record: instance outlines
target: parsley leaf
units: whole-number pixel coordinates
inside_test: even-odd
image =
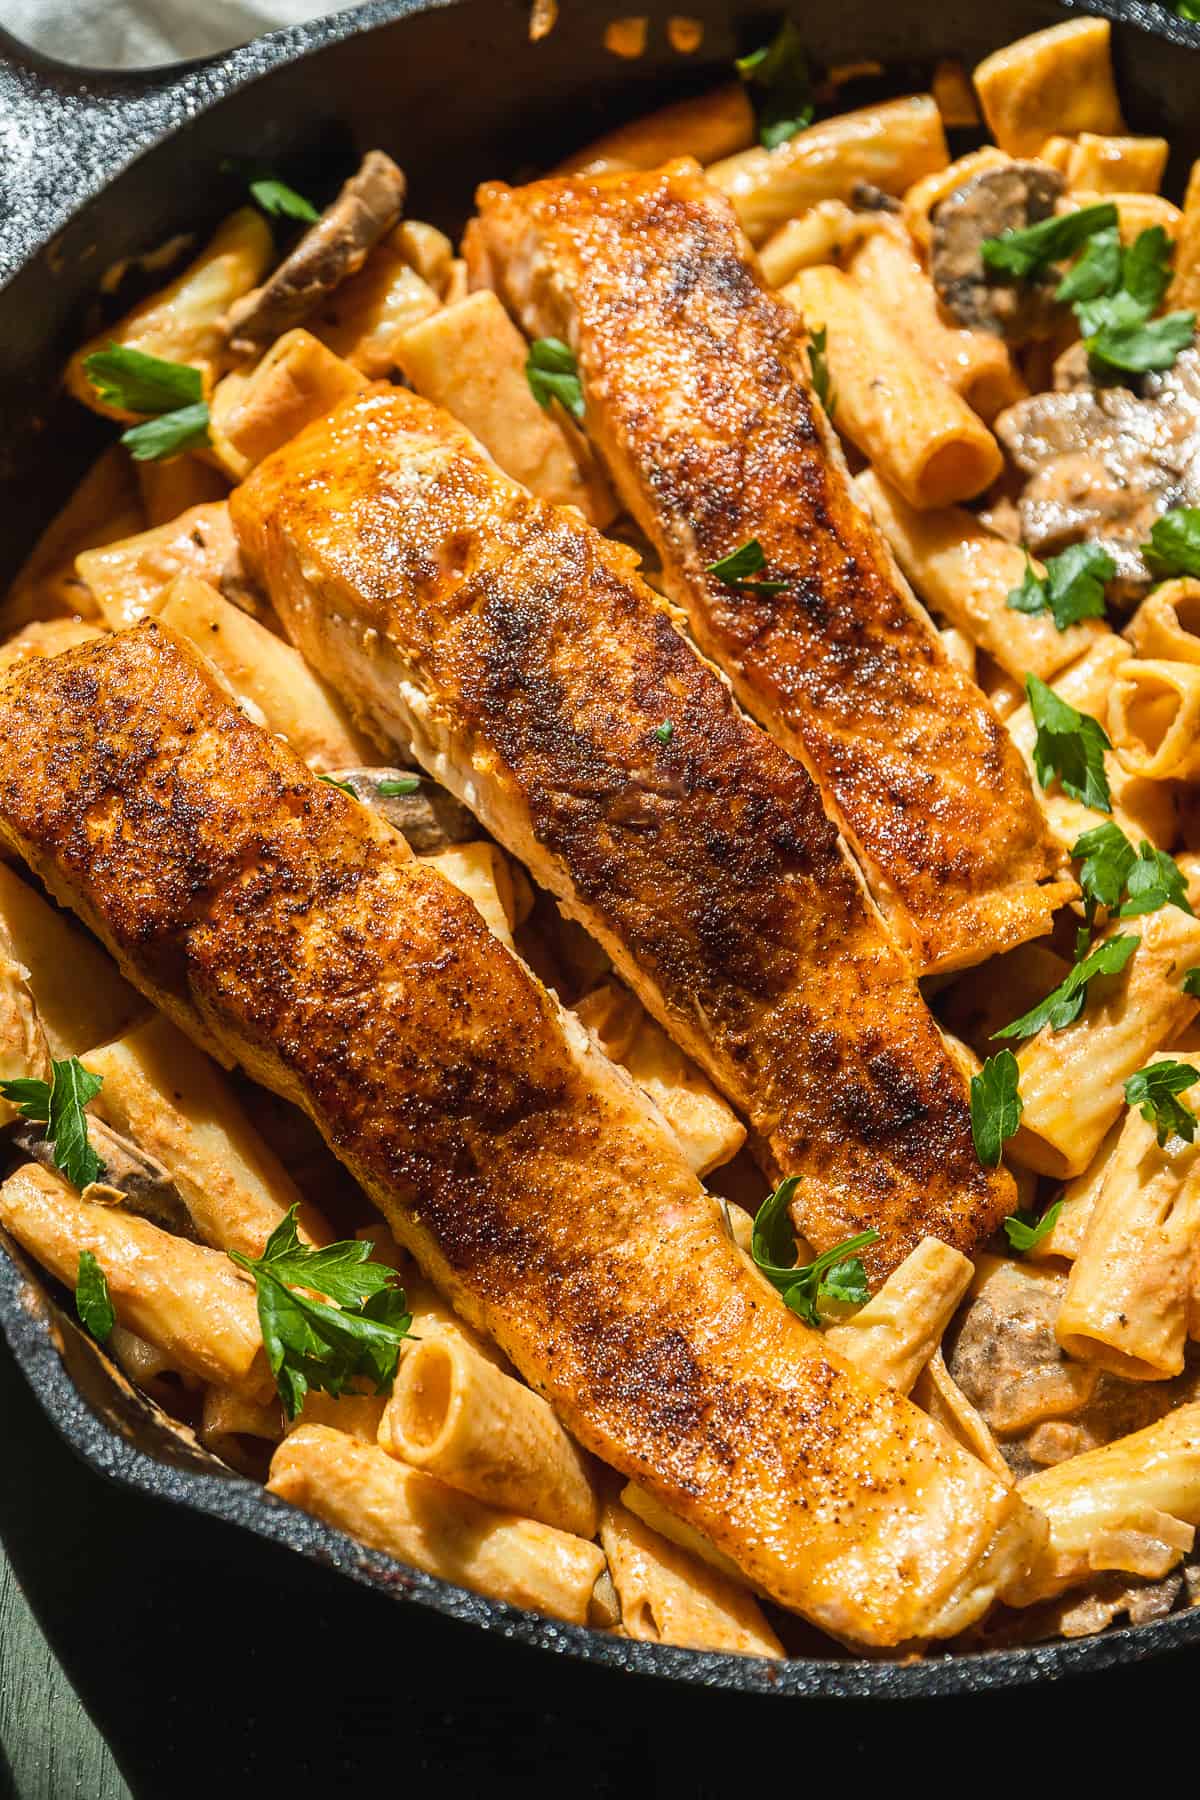
[[[103,401],[125,411],[153,416],[123,432],[121,439],[136,461],[157,460],[209,442],[209,415],[199,368],[169,361],[111,342],[107,350],[92,353],[84,361],[85,372]]]
[[[785,19],[771,44],[736,60],[735,67],[740,78],[757,91],[756,112],[761,143],[769,149],[776,147],[810,124],[816,112],[807,60],[800,34],[790,19]]]
[[[1099,320],[1092,318],[1085,324],[1080,308],[1085,347],[1092,360],[1119,371],[1140,373],[1171,368],[1180,352],[1193,341],[1197,316],[1192,312],[1177,311],[1156,319],[1148,319],[1140,308],[1136,318],[1133,310],[1138,303],[1117,307],[1126,297],[1118,294],[1111,302],[1096,301],[1088,306],[1108,306],[1114,310]]]
[[[298,1209],[295,1205],[270,1236],[262,1257],[254,1260],[237,1251],[227,1252],[235,1263],[254,1276],[263,1341],[281,1399],[289,1417],[296,1417],[310,1387],[338,1396],[360,1376],[372,1380],[378,1393],[390,1391],[402,1343],[411,1323],[404,1293],[390,1267],[370,1261],[372,1246],[366,1241],[346,1240],[315,1250],[301,1243],[296,1224]],[[334,1305],[310,1298],[301,1288],[326,1296]]]
[[[249,191],[256,202],[264,211],[273,216],[282,216],[308,223],[317,222],[321,216],[306,198],[279,180],[267,178],[250,182]]]
[[[107,1280],[92,1251],[82,1250],[79,1255],[75,1295],[76,1311],[85,1328],[102,1344],[107,1340],[115,1323],[115,1312],[111,1301]]]
[[[663,743],[669,742],[674,734],[674,727],[672,722],[668,720],[660,723],[655,729],[655,735],[658,740]]]
[[[1052,1204],[1039,1220],[1030,1212],[1021,1210],[1003,1221],[1010,1248],[1019,1253],[1031,1250],[1041,1243],[1051,1232],[1061,1212],[1063,1203],[1061,1199]]]
[[[417,791],[420,785],[420,777],[415,775],[380,781],[377,785],[377,793],[381,798],[409,795]]]
[[[1167,905],[1173,905],[1194,916],[1188,897],[1185,877],[1172,857],[1143,839],[1127,881],[1128,897],[1119,910],[1119,917],[1133,917],[1148,913]]]
[[[1158,1145],[1162,1148],[1173,1135],[1193,1143],[1196,1133],[1196,1114],[1176,1097],[1200,1079],[1200,1071],[1190,1064],[1169,1060],[1148,1064],[1124,1082],[1125,1097],[1131,1106],[1138,1106],[1144,1119],[1155,1125]]]
[[[1089,300],[1114,292],[1122,280],[1122,256],[1119,229],[1114,225],[1095,232],[1085,246],[1082,253],[1063,278],[1055,292],[1055,299],[1064,304]]]
[[[756,580],[751,578],[766,566],[766,557],[758,540],[752,537],[737,549],[707,566],[706,572],[716,576],[728,585],[766,594],[774,593],[785,589],[789,583],[783,580]]]
[[[1160,304],[1170,284],[1173,247],[1163,227],[1157,225],[1142,230],[1122,256],[1121,285],[1140,304],[1152,311]]]
[[[1111,910],[1118,905],[1137,858],[1137,853],[1120,827],[1113,822],[1108,821],[1080,835],[1071,849],[1071,858],[1082,859],[1079,879],[1090,921],[1099,905]]]
[[[200,370],[192,366],[162,359],[112,341],[107,350],[92,353],[85,360],[85,373],[103,401],[124,411],[142,414],[161,414],[199,402],[202,398],[202,380]]]
[[[813,388],[829,420],[833,421],[836,404],[836,397],[832,390],[827,360],[827,327],[823,327],[811,333],[808,352]]]
[[[1102,546],[1093,542],[1081,542],[1069,546],[1063,553],[1045,560],[1046,577],[1038,577],[1027,554],[1025,575],[1020,587],[1008,593],[1007,604],[1010,609],[1034,615],[1050,610],[1059,631],[1064,631],[1071,625],[1089,617],[1103,617],[1105,612],[1105,583],[1116,574],[1116,564]]]
[[[984,264],[995,272],[1027,280],[1051,264],[1065,260],[1098,231],[1118,226],[1118,213],[1115,205],[1106,202],[1046,219],[1026,228],[1007,231],[1000,236],[984,240],[981,247]]]
[[[209,411],[207,403],[202,401],[145,421],[126,430],[119,439],[130,451],[135,461],[160,460],[209,443]]]
[[[972,1077],[970,1084],[970,1104],[972,1132],[977,1155],[984,1167],[995,1168],[999,1163],[1004,1142],[1017,1132],[1024,1107],[1018,1089],[1019,1070],[1016,1058],[1010,1050],[1003,1050],[985,1061],[979,1074]]]
[[[1200,507],[1186,507],[1168,510],[1152,525],[1149,543],[1141,546],[1142,552],[1154,573],[1166,577],[1185,575],[1200,578]]]
[[[864,1304],[870,1296],[865,1271],[856,1252],[878,1241],[879,1233],[874,1228],[851,1238],[821,1254],[810,1264],[797,1267],[795,1243],[788,1208],[799,1178],[787,1176],[764,1202],[755,1216],[751,1240],[751,1251],[754,1263],[780,1293],[786,1305],[810,1326],[820,1325],[819,1302],[823,1297],[851,1304]]]
[[[1193,997],[1200,998],[1200,964],[1186,971],[1181,986],[1181,991]]]
[[[1101,942],[1077,960],[1061,984],[1026,1014],[992,1034],[994,1038],[1028,1038],[1047,1027],[1057,1031],[1073,1022],[1083,1010],[1089,984],[1097,976],[1118,974],[1122,971],[1140,942],[1140,938],[1132,934],[1118,934]]]
[[[359,799],[356,788],[349,781],[337,778],[329,774],[318,774],[317,779],[324,784],[332,786],[352,798]]]
[[[0,1094],[17,1107],[23,1117],[46,1126],[46,1136],[51,1146],[54,1163],[80,1191],[101,1177],[105,1166],[88,1141],[85,1107],[101,1088],[103,1078],[88,1071],[76,1058],[51,1062],[51,1082],[27,1078],[0,1081]]]
[[[566,343],[556,338],[539,338],[532,343],[525,365],[526,378],[531,391],[540,406],[546,410],[556,397],[575,420],[581,422],[585,414],[582,384],[575,355]]]
[[[1066,793],[1097,810],[1111,813],[1111,797],[1104,766],[1104,753],[1112,746],[1099,721],[1074,709],[1031,672],[1026,679],[1026,691],[1037,733],[1033,753],[1034,765],[1039,783],[1045,789],[1056,775]]]

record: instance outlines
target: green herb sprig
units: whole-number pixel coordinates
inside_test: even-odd
[[[984,1167],[993,1168],[999,1164],[1004,1143],[1018,1131],[1023,1111],[1023,1104],[1019,1091],[1019,1070],[1016,1058],[1010,1050],[1003,1050],[985,1061],[979,1073],[970,1079],[970,1108],[973,1139],[977,1155]]]
[[[531,345],[525,366],[526,378],[531,391],[544,411],[556,398],[577,422],[582,422],[585,415],[584,395],[576,357],[568,345],[560,339],[547,337],[535,340]]]
[[[75,1057],[51,1063],[52,1075],[50,1083],[37,1078],[17,1078],[0,1081],[0,1093],[28,1120],[44,1125],[54,1162],[71,1183],[81,1191],[101,1178],[106,1167],[88,1142],[86,1108],[102,1086],[103,1078],[87,1070]]]
[[[106,1276],[92,1251],[84,1250],[79,1254],[75,1294],[76,1313],[86,1329],[102,1344],[108,1340],[116,1321]]]
[[[1062,1199],[1054,1202],[1039,1219],[1031,1212],[1021,1210],[1002,1221],[1010,1248],[1017,1253],[1026,1253],[1034,1249],[1050,1234],[1061,1213]]]
[[[1186,507],[1169,510],[1159,517],[1151,528],[1149,543],[1141,545],[1142,552],[1153,574],[1165,578],[1183,576],[1200,577],[1200,507]]]
[[[773,579],[765,580],[757,579],[759,571],[766,567],[766,556],[757,538],[751,538],[735,550],[707,566],[706,572],[715,576],[727,585],[758,593],[771,594],[784,590],[788,585],[787,581]]]
[[[1025,577],[1019,587],[1009,592],[1006,604],[1011,609],[1031,616],[1050,611],[1059,632],[1089,617],[1103,617],[1105,613],[1105,585],[1116,573],[1116,564],[1102,546],[1093,542],[1082,542],[1069,546],[1062,554],[1045,559],[1045,576],[1037,576],[1027,553]]]
[[[825,1299],[852,1305],[863,1305],[870,1296],[865,1271],[857,1252],[878,1241],[880,1233],[873,1228],[848,1239],[817,1257],[811,1264],[797,1266],[796,1249],[788,1208],[799,1179],[787,1176],[759,1208],[754,1221],[751,1240],[751,1254],[756,1265],[778,1291],[788,1307],[812,1327],[820,1326],[820,1300]]]
[[[1197,1115],[1177,1097],[1200,1079],[1200,1071],[1190,1064],[1163,1058],[1144,1067],[1124,1081],[1124,1092],[1129,1105],[1138,1107],[1144,1119],[1155,1126],[1158,1146],[1164,1147],[1173,1136],[1190,1143],[1196,1138]]]
[[[790,19],[785,19],[770,44],[736,60],[735,66],[739,76],[753,90],[760,141],[765,148],[773,149],[813,122],[815,105],[807,59],[800,34]]]
[[[250,182],[249,190],[256,203],[269,215],[286,217],[306,223],[318,222],[321,215],[309,200],[286,184],[274,178],[264,178]]]
[[[202,372],[193,366],[158,358],[113,341],[106,350],[94,352],[84,359],[85,374],[104,402],[126,412],[154,415],[124,431],[120,441],[127,446],[136,461],[160,460],[209,443],[209,408],[203,397]]]
[[[1084,1007],[1090,982],[1101,976],[1109,976],[1121,973],[1141,941],[1136,934],[1119,934],[1106,939],[1078,956],[1067,976],[1052,992],[1024,1015],[992,1034],[995,1039],[1015,1038],[1025,1039],[1048,1027],[1053,1030],[1062,1029],[1079,1017]]]
[[[1104,765],[1104,754],[1112,745],[1098,721],[1070,706],[1036,675],[1029,673],[1025,685],[1036,731],[1033,759],[1038,781],[1045,789],[1056,776],[1065,792],[1095,810],[1111,813],[1111,795]]]

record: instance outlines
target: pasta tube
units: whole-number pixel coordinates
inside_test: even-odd
[[[1044,1029],[1018,1050],[1019,1090],[1025,1107],[1020,1127],[1007,1146],[1012,1158],[1039,1172],[1062,1179],[1084,1172],[1124,1104],[1123,1083],[1190,1022],[1200,1003],[1181,989],[1184,972],[1200,960],[1200,922],[1175,906],[1167,906],[1142,918],[1119,920],[1120,931],[1142,939],[1121,975],[1093,981],[1084,1012],[1072,1023],[1059,1030]]]
[[[1113,818],[1134,840],[1145,837],[1160,847],[1174,841],[1176,819],[1174,794],[1165,783],[1131,774],[1114,752],[1107,752],[1104,761],[1112,797]],[[1054,691],[1069,704],[1111,728],[1110,700],[1117,671],[1129,660],[1124,639],[1102,628],[1086,653],[1053,680]],[[1048,790],[1036,788],[1054,834],[1068,849],[1083,832],[1101,823],[1104,816],[1062,792],[1056,784]],[[1007,729],[1036,782],[1033,759],[1036,729],[1028,703],[1017,709],[1006,721]]]
[[[96,618],[99,610],[88,586],[76,570],[76,555],[142,531],[147,522],[130,460],[123,446],[114,445],[93,464],[65,505],[45,529],[13,581],[0,607],[0,632],[7,633],[28,622],[68,615]]]
[[[1116,1569],[1159,1580],[1192,1548],[1195,1524],[1200,1523],[1200,1403],[1180,1407],[1143,1430],[1034,1473],[1017,1484],[1022,1497],[1049,1517],[1049,1544],[1022,1589],[1005,1596],[1021,1606],[1056,1593],[1103,1570]]]
[[[610,1503],[605,1509],[600,1536],[621,1607],[621,1628],[623,1635],[639,1641],[763,1656],[783,1656],[783,1649],[756,1602],[747,1591],[653,1531],[622,1505]]]
[[[697,1559],[708,1564],[720,1574],[740,1586],[745,1587],[745,1581],[736,1564],[719,1550],[700,1532],[673,1513],[648,1491],[631,1482],[625,1485],[620,1494],[620,1503],[652,1530]]]
[[[974,82],[986,122],[999,147],[1014,156],[1034,156],[1045,139],[1053,133],[1069,135],[1084,131],[1115,136],[1125,131],[1112,70],[1109,21],[1087,18],[1044,29],[1006,46],[985,59],[974,71]]]
[[[388,1453],[483,1502],[586,1538],[594,1536],[598,1525],[597,1503],[587,1463],[544,1399],[462,1343],[434,1336],[411,1345],[404,1354],[379,1429],[379,1445]]]
[[[300,1205],[304,1235],[316,1242],[329,1242],[329,1229],[303,1198],[280,1162],[250,1124],[217,1066],[161,1014],[155,1013],[121,1039],[88,1051],[87,1068],[104,1079],[94,1109],[119,1132],[132,1139],[166,1168],[204,1242],[222,1250],[237,1250],[252,1258],[260,1256],[268,1237],[294,1203]]]
[[[106,1341],[105,1350],[134,1385],[165,1412],[177,1414],[190,1399],[190,1392],[203,1386],[194,1375],[178,1366],[161,1349],[116,1323]],[[246,1405],[258,1405],[252,1402],[240,1402]]]
[[[1125,628],[1124,634],[1140,658],[1200,665],[1200,580],[1185,577],[1161,582],[1141,603]]]
[[[1109,729],[1115,751],[1124,769],[1132,775],[1155,780],[1190,780],[1200,773],[1200,663],[1132,658],[1118,667],[1109,705]]]
[[[604,1553],[594,1544],[543,1524],[491,1508],[394,1459],[381,1450],[323,1426],[304,1426],[288,1434],[272,1459],[268,1490],[377,1550],[436,1577],[520,1607],[576,1623],[586,1623],[592,1591],[605,1566]]]
[[[881,1383],[909,1394],[920,1372],[931,1356],[971,1281],[975,1267],[969,1258],[936,1238],[925,1237],[862,1308],[843,1323],[832,1325],[825,1333],[826,1345]]]
[[[146,1012],[146,1002],[121,976],[115,963],[90,935],[80,930],[68,916],[56,910],[12,870],[0,864],[0,952],[28,971],[27,980],[51,1055],[60,1060],[85,1054],[98,1044],[120,1034],[133,1019]]]
[[[1034,1261],[1043,1261],[1061,1258],[1072,1261],[1079,1255],[1098,1195],[1102,1189],[1109,1161],[1115,1150],[1122,1131],[1122,1122],[1119,1118],[1109,1131],[1086,1169],[1067,1183],[1059,1197],[1060,1211],[1049,1231],[1027,1255]]]
[[[1126,1380],[1160,1380],[1183,1372],[1193,1274],[1200,1245],[1200,1145],[1173,1138],[1160,1148],[1154,1127],[1133,1107],[1127,1113],[1116,1147],[1106,1164],[1056,1322],[1056,1336],[1067,1354],[1095,1363]]]
[[[976,645],[970,637],[955,627],[941,627],[939,631],[939,636],[950,659],[970,677],[974,678],[976,662]]]
[[[165,588],[177,575],[187,573],[219,586],[223,572],[237,557],[237,546],[225,501],[196,506],[169,523],[79,555],[76,560],[78,572],[92,593],[110,629],[119,630],[156,611]]]
[[[672,1042],[629,991],[608,980],[576,1002],[572,1010],[596,1036],[609,1059],[621,1063],[664,1116],[694,1173],[702,1175],[729,1161],[746,1141],[746,1130],[734,1112],[688,1057]]]
[[[0,1081],[27,1077],[48,1080],[51,1074],[49,1049],[28,983],[28,970],[0,946]],[[0,1124],[7,1124],[20,1115],[18,1106],[0,1097]]]
[[[754,147],[710,165],[707,178],[729,197],[752,244],[762,244],[779,226],[824,199],[850,201],[860,182],[897,196],[920,178],[947,165],[948,155],[940,112],[931,95],[916,95],[836,116],[807,128],[773,149]]]
[[[1026,571],[1025,551],[981,526],[972,513],[958,507],[921,511],[913,507],[872,468],[855,477],[856,488],[889,543],[905,576],[931,611],[965,633],[1006,671],[1021,682],[1029,671],[1047,681],[1087,650],[1106,629],[1098,619],[1080,622],[1060,633],[1049,613],[1032,616],[1007,607],[1008,594],[1020,586]]]
[[[346,1434],[360,1442],[375,1445],[378,1441],[380,1427],[387,1401],[384,1395],[349,1392],[336,1396],[317,1389],[309,1389],[295,1421],[284,1420],[285,1431],[312,1425],[323,1426]]]
[[[1092,193],[1077,191],[1071,195],[1081,208],[1103,201],[1109,202],[1117,207],[1120,242],[1128,248],[1143,230],[1160,226],[1170,239],[1176,238],[1182,226],[1182,215],[1179,208],[1162,196],[1142,193]]]
[[[74,397],[93,410],[126,421],[135,416],[102,399],[86,373],[86,358],[113,342],[168,361],[183,363],[200,369],[206,394],[211,389],[226,349],[224,320],[231,304],[258,284],[273,254],[272,234],[260,211],[247,206],[227,218],[203,252],[174,281],[139,304],[119,322],[85,343],[69,361],[65,383]]]
[[[211,433],[214,451],[223,469],[233,481],[243,480],[258,463],[312,421],[330,411],[340,401],[366,384],[366,376],[308,331],[298,327],[279,336],[254,369],[230,371],[217,386],[211,404]]]
[[[826,267],[803,270],[782,291],[782,298],[801,312],[810,333],[827,330],[826,354],[831,387],[836,397],[836,424],[913,507],[920,509],[943,506],[974,496],[996,479],[1004,463],[998,443],[976,415],[889,324],[860,286],[837,268]]]
[[[936,206],[970,178],[986,169],[1006,164],[1012,160],[994,146],[988,145],[933,170],[912,185],[904,194],[902,204],[903,221],[910,235],[922,253],[929,255],[932,239],[931,215]]]
[[[160,617],[193,643],[220,671],[236,698],[251,700],[269,730],[286,738],[310,766],[318,771],[369,766],[379,758],[370,740],[357,731],[338,695],[314,673],[301,655],[291,645],[224,598],[209,583],[191,575],[180,575],[171,582],[157,610]]]
[[[1081,132],[1068,150],[1064,169],[1069,189],[1086,191],[1092,194],[1141,192],[1155,195],[1161,186],[1169,151],[1168,141],[1161,137],[1134,137]]]
[[[986,1422],[950,1375],[939,1345],[922,1369],[912,1390],[912,1397],[950,1436],[973,1454],[1008,1485],[1012,1485],[1012,1474]]]
[[[64,1285],[75,1288],[81,1251],[91,1251],[105,1276],[118,1324],[162,1350],[171,1362],[250,1401],[268,1401],[275,1391],[261,1339],[253,1287],[242,1279],[224,1254],[176,1237],[141,1218],[79,1197],[66,1183],[35,1164],[19,1168],[0,1188],[0,1224]]]
[[[986,423],[1027,392],[1004,342],[993,333],[968,330],[946,322],[935,290],[905,233],[878,229],[863,239],[849,260],[849,274],[871,295],[871,299],[902,338]]]
[[[755,138],[755,116],[744,84],[737,80],[693,98],[677,102],[637,118],[600,137],[558,165],[552,173],[561,176],[624,169],[652,169],[676,156],[688,155],[705,164],[730,156],[752,144]]]
[[[576,505],[592,523],[602,527],[613,519],[617,509],[608,485],[591,460],[584,463],[574,454],[558,409],[543,409],[534,397],[525,372],[529,346],[491,289],[482,289],[402,334],[396,351],[404,374],[416,391],[454,414],[487,449],[499,466],[535,494],[557,505]]]
[[[277,1444],[283,1434],[282,1412],[278,1401],[264,1403],[252,1401],[217,1387],[208,1387],[204,1394],[198,1435],[202,1444],[225,1463],[241,1472],[258,1476],[263,1464],[264,1446]]]
[[[393,229],[392,240],[410,265],[440,298],[444,298],[444,289],[454,259],[453,244],[443,231],[424,221],[404,219]]]
[[[438,312],[442,303],[437,293],[411,264],[402,243],[394,233],[374,248],[362,270],[342,283],[309,320],[313,333],[346,365],[370,380],[391,378],[398,364],[398,343],[408,329]]]
[[[1192,165],[1178,231],[1172,281],[1167,295],[1166,304],[1169,309],[1200,308],[1200,159]]]
[[[869,211],[856,211],[840,200],[832,199],[819,202],[779,228],[759,250],[760,267],[769,286],[780,288],[801,269],[841,261],[862,239],[879,233],[887,227],[883,216]]]

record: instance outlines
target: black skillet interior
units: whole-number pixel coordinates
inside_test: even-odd
[[[723,0],[689,0],[688,13],[705,21],[703,49],[687,58],[669,48],[665,26],[674,3],[638,0],[650,23],[646,53],[635,61],[619,60],[602,47],[608,8],[564,0],[557,29],[538,45],[528,42],[526,0],[380,0],[359,12],[288,31],[178,75],[93,80],[21,58],[0,66],[0,115],[17,150],[0,173],[0,274],[15,270],[0,300],[0,588],[109,431],[57,393],[64,356],[95,319],[101,272],[181,231],[201,232],[243,198],[247,170],[272,171],[323,198],[360,149],[380,144],[408,170],[411,212],[454,230],[468,213],[475,182],[491,176],[521,179],[620,119],[706,84],[771,30],[772,12]],[[75,1450],[115,1481],[172,1504],[224,1519],[370,1586],[508,1640],[646,1676],[748,1693],[867,1698],[979,1692],[1108,1667],[1200,1642],[1200,1610],[1089,1640],[913,1663],[851,1660],[821,1653],[778,1665],[630,1643],[533,1617],[402,1568],[264,1494],[179,1438],[114,1376],[17,1255],[0,1252],[0,1329],[48,1415]],[[870,58],[889,66],[892,91],[903,91],[947,53],[971,65],[999,44],[1064,16],[1049,0],[1000,0],[985,12],[970,0],[945,0],[935,9],[913,0],[807,0],[802,27],[816,65]],[[1086,8],[1123,21],[1116,33],[1117,74],[1130,125],[1171,139],[1173,187],[1200,148],[1194,105],[1200,29],[1143,0]]]

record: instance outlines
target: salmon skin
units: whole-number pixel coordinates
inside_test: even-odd
[[[738,1250],[656,1114],[519,961],[491,936],[476,909],[370,810],[315,777],[288,747],[244,718],[184,642],[154,621],[14,670],[0,686],[0,833],[108,945],[129,977],[207,1047],[302,1107],[460,1313],[489,1333],[583,1443],[712,1538],[764,1591],[841,1638],[875,1647],[955,1631],[975,1620],[1036,1554],[1044,1521],[909,1401],[852,1370],[784,1307]]]
[[[923,973],[970,964],[1049,930],[1053,909],[1075,894],[1018,755],[982,693],[954,664],[853,493],[837,441],[811,389],[803,328],[793,310],[766,290],[729,202],[685,158],[654,172],[542,181],[520,189],[486,184],[466,240],[474,285],[491,284],[530,335],[565,338],[576,354],[586,401],[585,427],[622,497],[660,556],[668,592],[686,610],[696,642],[726,671],[742,704],[808,766],[893,929]],[[766,557],[758,579],[783,583],[778,592],[727,584],[709,568],[753,539]]]
[[[908,958],[893,945],[804,768],[739,711],[726,685],[674,628],[665,604],[638,576],[631,553],[509,481],[449,415],[416,396],[389,387],[351,400],[267,458],[230,500],[241,549],[296,644],[371,729],[402,743],[463,800],[599,940],[647,1007],[748,1118],[767,1174],[799,1176],[793,1213],[806,1239],[822,1251],[872,1225],[882,1234],[866,1258],[873,1278],[885,1276],[927,1234],[970,1252],[1016,1204],[1009,1174],[982,1170],[973,1144],[965,1084],[921,998]]]

